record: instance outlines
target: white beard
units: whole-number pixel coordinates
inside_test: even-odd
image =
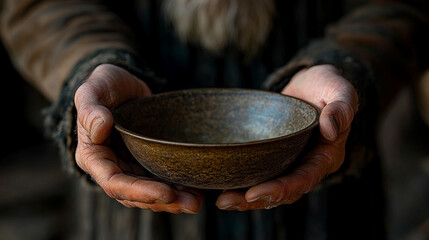
[[[168,19],[170,19],[179,37],[182,41],[195,43],[212,52],[217,53],[223,51],[226,47],[230,45],[237,48],[247,55],[254,55],[265,41],[272,28],[272,24],[275,13],[275,8],[273,0],[257,0],[253,1],[249,0],[165,0],[164,5],[164,10]]]

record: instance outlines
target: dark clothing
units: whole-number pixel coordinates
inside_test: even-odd
[[[124,208],[99,191],[78,186],[80,211],[78,239],[310,239],[384,239],[381,178],[375,140],[377,116],[387,105],[402,84],[413,84],[428,66],[428,56],[429,4],[425,1],[376,1],[343,18],[350,11],[366,1],[277,1],[275,22],[272,32],[259,53],[252,59],[247,59],[237,50],[229,48],[221,55],[212,54],[195,45],[181,42],[175,35],[161,10],[161,0],[142,0],[126,5],[122,2],[81,0],[56,1],[2,0],[1,27],[2,39],[19,71],[49,99],[55,102],[49,113],[48,122],[64,153],[65,164],[70,171],[79,172],[74,162],[74,150],[76,145],[75,126],[74,92],[97,65],[104,63],[112,63],[123,67],[145,81],[156,91],[202,87],[231,87],[264,88],[279,92],[294,74],[302,68],[320,64],[332,64],[339,68],[347,79],[353,83],[359,94],[359,107],[348,142],[346,160],[339,172],[328,177],[325,184],[294,204],[269,210],[241,212],[223,212],[215,209],[214,200],[218,193],[214,191],[206,191],[207,197],[201,213],[195,216],[165,214],[142,210]],[[342,18],[341,22],[334,25],[325,33],[325,28]]]

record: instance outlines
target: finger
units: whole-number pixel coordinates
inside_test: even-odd
[[[78,110],[78,114],[77,118],[78,124],[78,134],[80,134],[82,139],[88,139],[94,144],[101,144],[106,141],[111,131],[113,124],[113,117],[110,111],[105,107],[101,105],[92,103],[87,103],[82,105]]]
[[[321,112],[320,119],[320,129],[323,136],[330,141],[334,141],[340,133],[348,129],[357,110],[358,101],[358,97],[355,89],[351,83],[342,77],[335,67],[328,65],[319,65],[309,69],[303,70],[296,74],[288,85],[283,89],[282,93],[306,100],[318,107]]]
[[[159,212],[180,213],[195,214],[199,212],[201,207],[202,199],[198,197],[191,193],[184,191],[177,191],[176,194],[177,198],[174,202],[167,204],[161,203],[157,203],[149,204],[140,202],[124,200],[117,200],[122,204],[127,207],[136,208],[147,209],[151,209],[152,211]]]
[[[264,208],[264,206],[262,202],[248,202],[245,198],[245,192],[241,191],[234,190],[230,190],[222,193],[218,198],[216,202],[216,206],[220,209],[225,210],[237,210],[242,211],[252,209],[260,209]]]
[[[192,188],[181,185],[175,185],[175,188],[179,191],[183,192],[187,192],[194,195],[200,203],[201,202],[202,202],[204,198],[204,196],[199,190]]]
[[[86,131],[91,141],[96,144],[101,144],[106,140],[110,133],[113,123],[113,117],[109,110],[127,100],[152,94],[147,85],[123,69],[112,65],[105,64],[96,68],[86,82],[79,87],[75,94],[74,100],[78,115],[78,120]]]
[[[225,210],[239,210],[240,205],[245,202],[247,202],[244,197],[244,193],[243,191],[233,190],[228,190],[219,195],[216,202],[216,206],[220,209]]]
[[[86,146],[82,143],[79,143],[76,152],[76,161],[79,167],[92,176],[92,177],[109,196],[113,198],[123,200],[138,201],[147,203],[160,202],[166,203],[173,202],[176,198],[174,190],[171,186],[160,182],[154,181],[148,178],[132,176],[124,173],[117,163],[117,158],[111,149],[102,145],[93,145],[90,147]]]
[[[354,117],[355,111],[352,106],[348,102],[340,101],[333,101],[335,102],[328,103],[323,109],[321,113],[319,122],[320,124],[320,131],[323,137],[331,141],[335,141],[339,134],[349,129]]]
[[[271,196],[266,196],[259,198],[254,201],[249,202],[245,197],[245,192],[231,190],[223,193],[219,196],[216,202],[217,207],[222,210],[235,210],[242,211],[262,209],[270,209],[278,206],[284,204],[288,204],[294,202],[299,199],[303,195],[296,195],[292,197],[290,202],[286,201],[273,201]]]
[[[292,203],[300,198],[303,194],[296,193],[292,194],[286,198],[284,197],[281,199],[275,199],[271,193],[278,190],[281,186],[274,186],[271,182],[269,188],[264,190],[268,193],[248,200],[246,196],[247,194],[243,192],[231,191],[227,191],[221,194],[218,198],[216,204],[217,207],[223,210],[238,210],[240,211],[260,209],[270,209],[278,206],[282,204],[288,204]],[[275,190],[270,189],[275,187]]]
[[[319,144],[310,152],[306,156],[301,164],[289,174],[255,186],[249,189],[245,195],[246,200],[250,202],[255,202],[262,198],[270,199],[274,203],[290,203],[297,199],[296,197],[310,192],[323,178],[339,169],[343,162],[345,154],[345,145],[349,130],[340,135],[335,142],[326,141],[322,136],[319,140]]]
[[[117,106],[125,101],[139,97],[151,95],[151,92],[148,86],[142,81],[124,69],[110,64],[103,64],[94,69],[90,76],[76,92],[75,101],[78,110],[79,107],[79,103],[94,103],[103,105],[112,108]]]
[[[108,178],[104,181],[99,184],[105,191],[109,196],[115,199],[124,200],[137,201],[145,203],[169,203],[175,200],[176,198],[174,191],[172,187],[168,185],[148,178],[144,178],[133,176],[126,174],[122,173],[118,173],[111,176],[107,176]]]

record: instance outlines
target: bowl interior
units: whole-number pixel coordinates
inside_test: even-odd
[[[172,142],[198,144],[218,144],[241,143],[258,141],[280,137],[304,130],[317,122],[318,112],[313,106],[298,99],[285,96],[280,94],[255,90],[231,89],[197,89],[195,90],[186,90],[159,94],[149,97],[131,101],[120,106],[114,113],[115,123],[127,131],[145,138]]]

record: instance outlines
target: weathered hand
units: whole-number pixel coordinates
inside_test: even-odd
[[[195,213],[199,211],[202,200],[202,196],[195,190],[179,186],[172,186],[161,182],[149,177],[144,170],[134,159],[130,160],[116,152],[110,142],[110,135],[113,124],[113,117],[110,110],[127,100],[150,95],[151,91],[146,84],[122,68],[112,65],[104,64],[97,67],[86,81],[80,86],[75,95],[75,103],[78,117],[77,121],[78,141],[76,153],[76,161],[79,167],[91,176],[105,192],[108,195],[127,207],[135,207],[157,211],[164,211],[174,213],[184,212],[189,213]]]
[[[351,83],[346,80],[341,76],[336,68],[330,65],[319,65],[301,71],[294,76],[289,84],[283,89],[282,93],[288,95],[303,99],[316,105],[321,112],[319,121],[319,125],[321,136],[316,146],[306,154],[301,164],[296,167],[291,173],[252,187],[245,192],[239,191],[227,191],[221,194],[218,199],[216,204],[220,209],[233,210],[244,210],[270,208],[283,204],[289,204],[295,202],[305,194],[313,190],[318,183],[326,176],[337,171],[344,161],[345,153],[345,146],[346,142],[354,115],[357,110],[358,100],[357,94]]]

